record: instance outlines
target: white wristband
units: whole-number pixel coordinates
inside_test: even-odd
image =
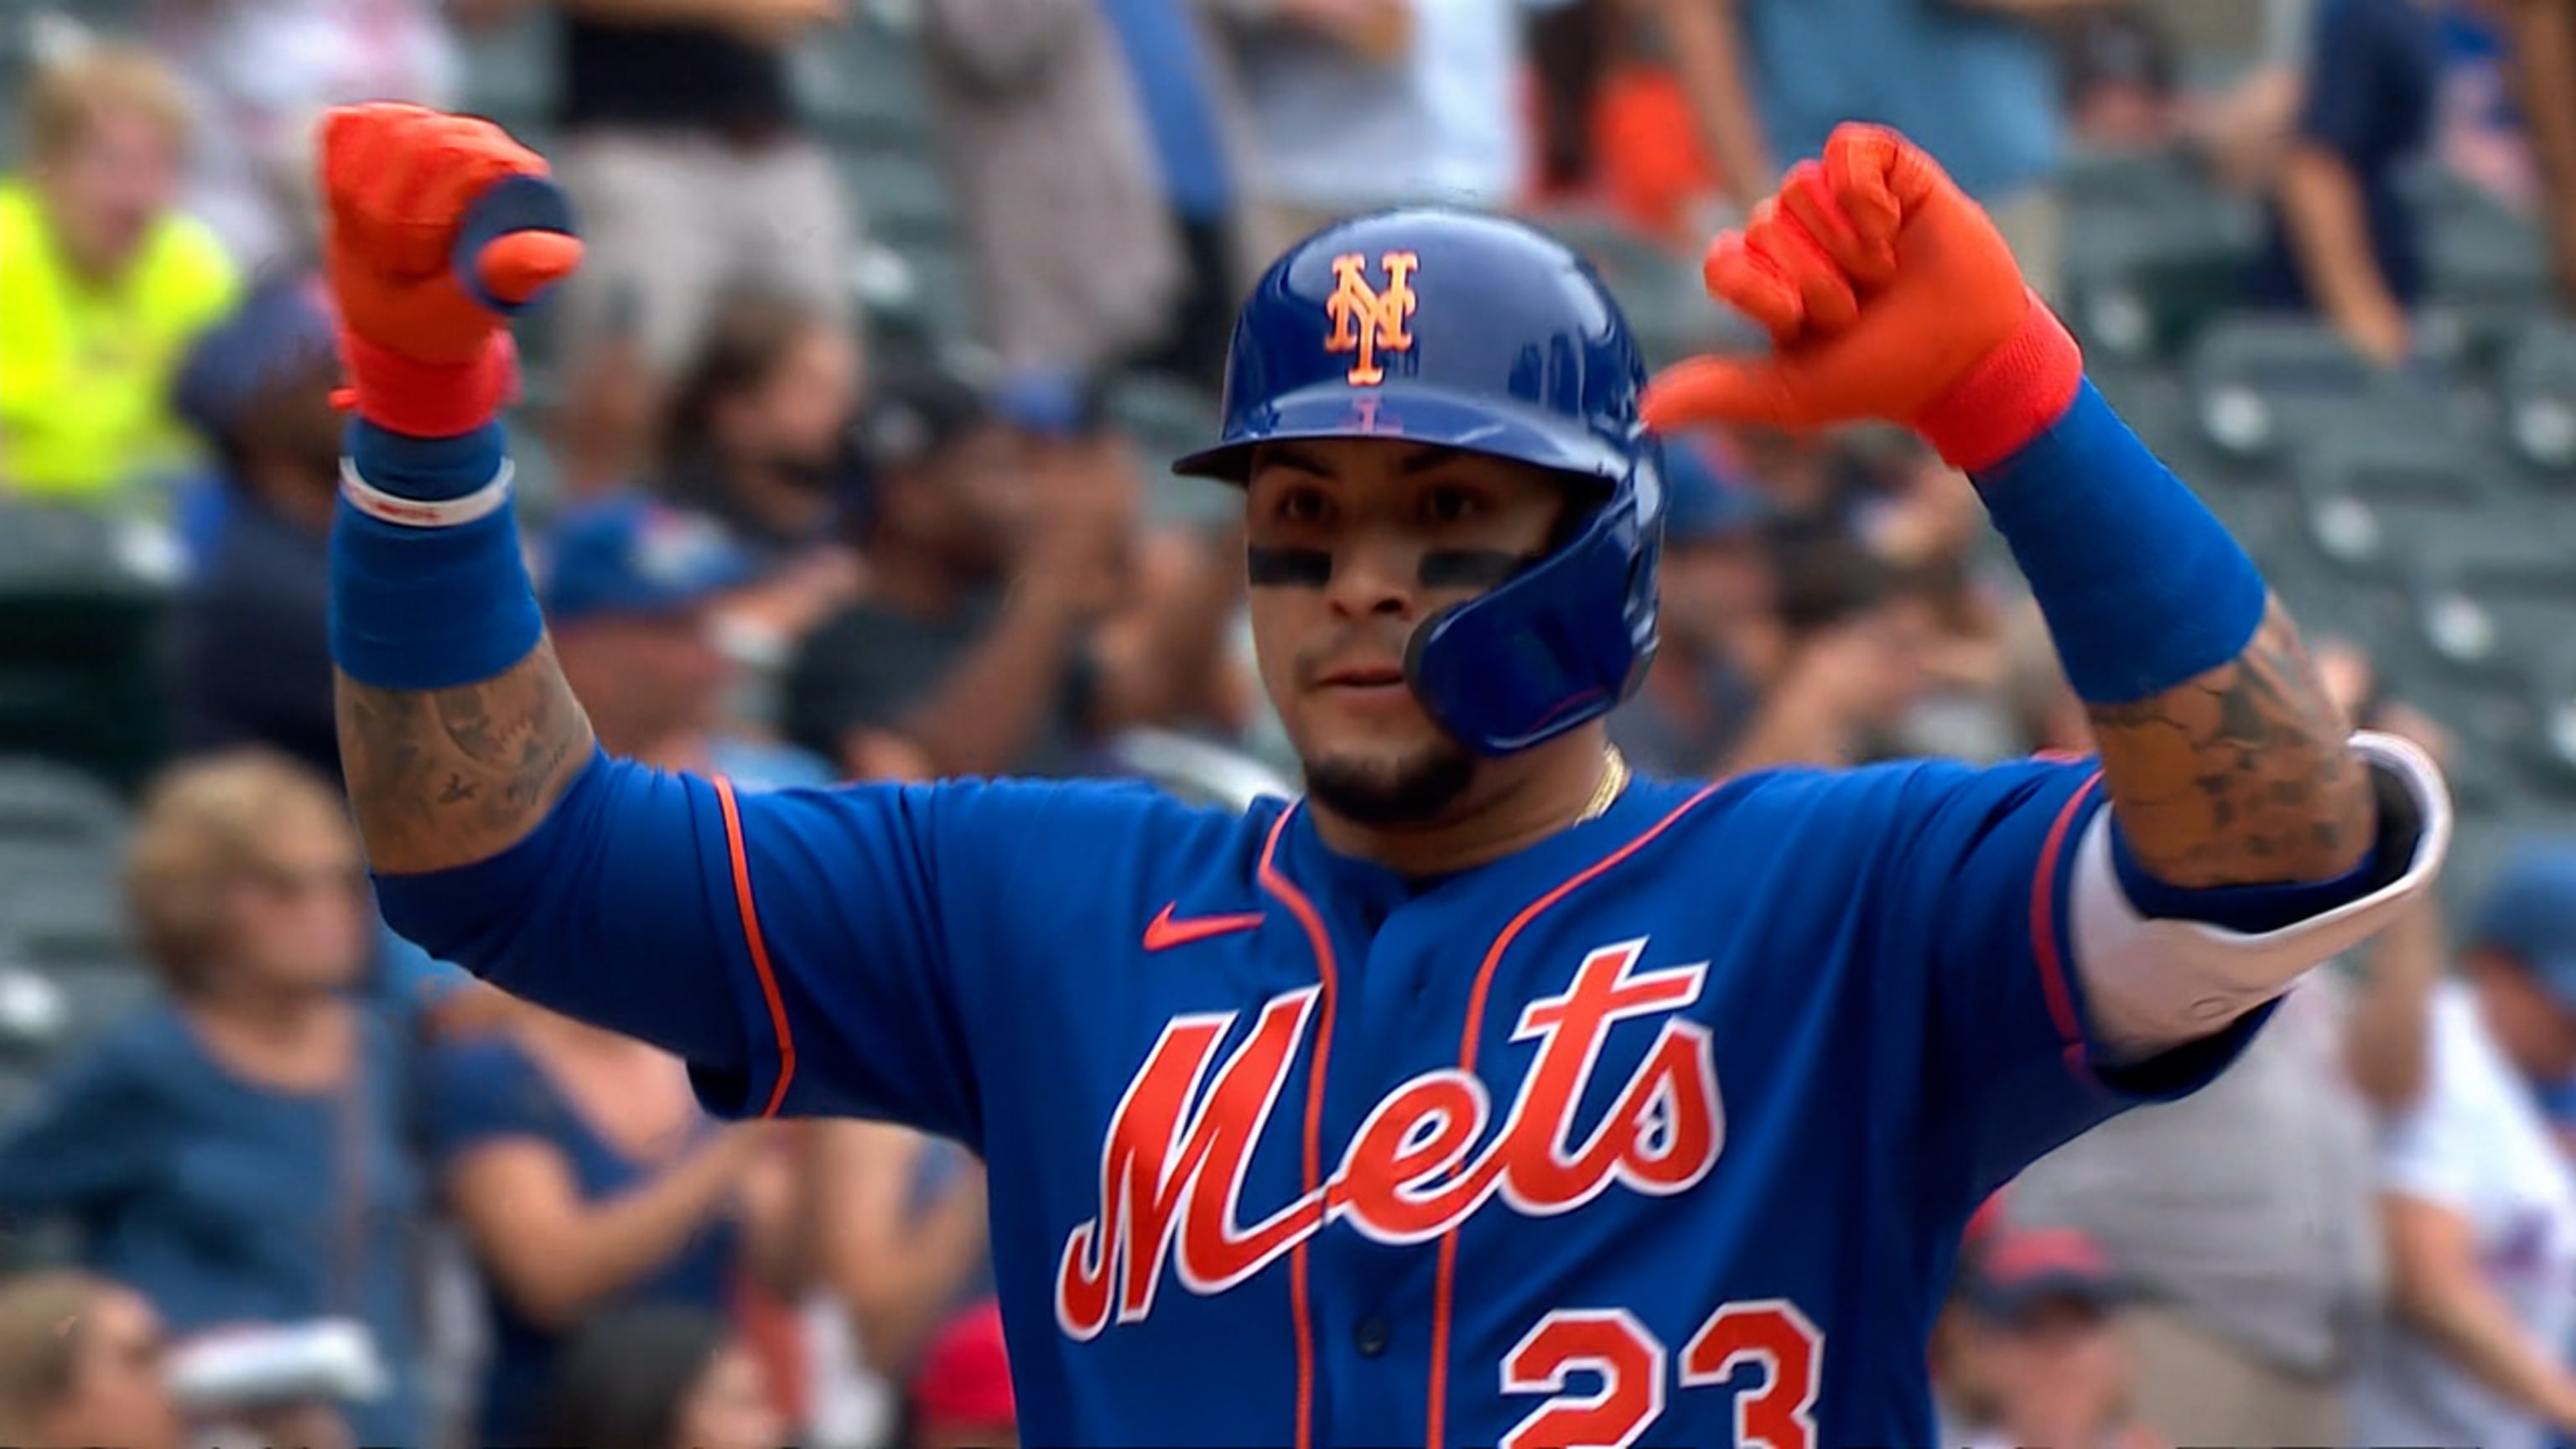
[[[352,461],[344,456],[341,466],[341,493],[362,513],[388,523],[417,528],[445,528],[474,522],[502,508],[510,497],[515,471],[514,462],[504,455],[492,480],[474,492],[454,499],[432,501],[403,497],[378,489],[359,475]]]

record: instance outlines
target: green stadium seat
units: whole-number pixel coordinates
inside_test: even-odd
[[[2383,424],[2364,409],[2343,413],[2338,426],[2301,440],[2289,465],[2309,539],[2323,557],[2352,574],[2404,580],[2435,541],[2472,539],[2496,526],[2499,491],[2488,473],[2474,466],[2475,452],[2455,436],[2438,431]]]
[[[2293,459],[2357,435],[2398,441],[2491,437],[2498,426],[2492,398],[2441,363],[2429,361],[2398,370],[2379,369],[2357,355],[2327,329],[2307,319],[2269,315],[2234,317],[2210,328],[2196,347],[2187,370],[2199,431],[2215,448],[2240,462],[2286,468]]]
[[[132,786],[161,761],[167,734],[162,688],[161,631],[171,584],[168,536],[144,524],[73,509],[0,502],[0,753],[36,754],[80,766],[121,787]]]
[[[840,152],[837,156],[845,185],[872,238],[905,251],[947,248],[957,245],[957,222],[945,175],[929,157],[905,149]]]
[[[1219,405],[1216,396],[1181,381],[1151,374],[1126,376],[1113,389],[1109,403],[1111,417],[1132,441],[1144,481],[1144,515],[1150,524],[1176,524],[1212,528],[1240,521],[1240,493],[1204,480],[1174,477],[1169,468],[1179,458],[1206,445],[1215,435]]]
[[[2247,266],[2260,235],[2257,216],[2248,204],[2214,187],[2188,158],[2170,154],[2090,154],[2075,158],[2060,182],[2065,205],[2064,312],[2091,352],[2100,357],[2138,359],[2173,354],[2202,328],[2241,301]]]
[[[917,40],[907,27],[880,14],[866,13],[800,52],[793,73],[800,102],[835,149],[872,150],[898,148],[927,152],[933,133],[933,117],[921,77],[922,58]]]
[[[857,288],[874,334],[890,342],[943,352],[977,340],[977,298],[971,266],[962,255],[952,250],[901,251],[870,241],[856,258]]]
[[[2576,326],[2556,318],[2528,325],[2512,345],[2503,362],[2499,380],[2505,421],[2517,455],[2531,467],[2557,476],[2576,475]]]
[[[558,89],[560,28],[551,6],[526,7],[519,15],[500,25],[469,33],[463,43],[464,109],[491,119],[525,142],[541,146],[553,122]]]

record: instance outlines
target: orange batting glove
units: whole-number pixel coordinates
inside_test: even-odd
[[[2003,461],[2066,413],[2082,381],[2082,359],[2070,333],[2026,285],[2008,246],[1987,215],[1919,147],[1885,127],[1847,123],[1833,134],[1821,159],[1795,166],[1775,196],[1757,207],[1743,230],[1724,233],[1711,245],[1703,268],[1708,291],[1769,330],[1775,348],[1766,359],[1699,357],[1669,369],[1651,384],[1644,407],[1650,425],[1666,430],[1702,423],[1740,423],[1803,431],[1860,421],[1890,421],[1916,430],[1953,465],[1974,472]]]
[[[487,121],[392,102],[332,108],[323,118],[320,157],[328,281],[337,305],[349,400],[361,417],[391,432],[418,437],[455,437],[488,423],[515,392],[518,366],[504,320],[577,268],[582,254],[570,210],[542,158]]]

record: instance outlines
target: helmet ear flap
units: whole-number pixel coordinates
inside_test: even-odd
[[[1428,659],[1431,654],[1430,644],[1466,605],[1462,603],[1442,607],[1426,617],[1414,628],[1407,640],[1402,663],[1408,686],[1435,720],[1440,720],[1439,706],[1428,684]],[[1445,728],[1448,721],[1441,720]]]

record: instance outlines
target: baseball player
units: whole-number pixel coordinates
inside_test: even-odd
[[[483,122],[377,105],[327,117],[322,162],[353,409],[332,598],[347,774],[391,921],[511,992],[681,1053],[720,1112],[885,1117],[966,1142],[989,1162],[996,1269],[1026,1442],[1115,1446],[1918,1446],[1931,1441],[1924,1342],[1969,1211],[2024,1163],[2131,1103],[2189,1092],[2227,1064],[2294,976],[2367,935],[2438,869],[2448,809],[2432,767],[2402,744],[2349,734],[2253,564],[2083,381],[2079,355],[1977,207],[1899,135],[1855,126],[1709,255],[1711,290],[1770,328],[1770,356],[1694,362],[1649,386],[1621,313],[1582,261],[1517,223],[1430,209],[1340,222],[1280,257],[1242,308],[1217,443],[1180,466],[1243,491],[1252,618],[1265,682],[1303,759],[1308,795],[1231,815],[1125,785],[970,781],[755,793],[601,753],[545,644],[507,510],[505,315],[578,265],[580,245],[538,158]],[[1718,785],[1633,778],[1604,735],[1654,649],[1661,488],[1653,428],[1723,418],[1810,429],[1868,417],[1910,425],[1970,474],[2030,581],[2099,738],[2100,759],[1759,774]]]

